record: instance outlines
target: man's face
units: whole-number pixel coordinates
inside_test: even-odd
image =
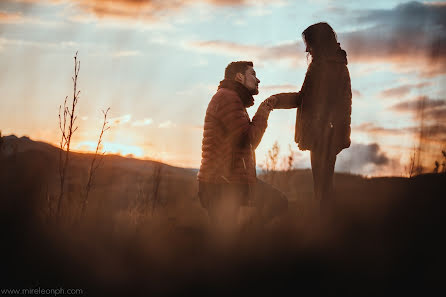
[[[256,95],[259,93],[258,86],[259,82],[260,84],[260,80],[256,77],[256,73],[252,66],[248,66],[248,69],[246,70],[244,75],[241,75],[241,78],[239,82],[243,84],[250,92],[252,95]]]

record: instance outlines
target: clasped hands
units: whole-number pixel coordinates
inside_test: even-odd
[[[264,104],[271,112],[274,109],[277,104],[278,98],[275,96],[273,95],[263,101],[262,104]]]

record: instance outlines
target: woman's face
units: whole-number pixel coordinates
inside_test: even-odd
[[[311,46],[307,44],[306,46],[306,50],[305,51],[311,54],[312,54],[312,47]]]

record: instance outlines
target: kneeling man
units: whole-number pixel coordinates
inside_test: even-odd
[[[254,117],[250,119],[246,109],[254,104],[253,95],[258,95],[258,85],[261,81],[257,78],[252,62],[245,61],[231,62],[226,68],[224,79],[220,84],[216,93],[211,99],[206,112],[202,144],[202,155],[201,166],[198,174],[199,188],[199,197],[202,206],[207,209],[211,222],[219,226],[225,226],[230,229],[238,224],[238,214],[241,206],[253,205],[257,207],[258,213],[265,222],[286,211],[289,203],[286,198],[281,192],[256,178],[256,171],[255,150],[259,144],[265,131],[269,114],[273,109],[277,99],[273,96],[261,103]]]

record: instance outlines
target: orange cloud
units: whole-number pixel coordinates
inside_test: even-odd
[[[182,0],[170,1],[148,0],[68,0],[78,5],[82,10],[92,14],[100,18],[122,19],[133,20],[140,18],[148,20],[157,20],[160,16],[177,11],[195,3],[205,3],[218,6],[242,6],[254,1],[246,0]],[[41,3],[41,0],[14,0],[19,2],[36,3]],[[55,3],[59,3],[59,0],[47,0],[47,2]]]
[[[403,129],[387,128],[381,126],[377,126],[373,123],[367,122],[352,127],[352,130],[356,132],[363,132],[372,134],[389,135],[398,135],[403,134],[407,132],[407,129]]]
[[[417,118],[424,117],[424,120],[444,121],[446,114],[446,99],[432,99],[428,97],[424,96],[420,96],[413,99],[411,99],[395,104],[390,107],[391,110],[399,112],[406,112],[411,113]]]
[[[432,84],[429,82],[423,82],[421,83],[415,84],[411,84],[403,85],[398,87],[392,88],[387,89],[381,92],[381,96],[386,97],[403,97],[408,94],[413,88],[419,89]]]
[[[10,12],[0,11],[0,23],[7,24],[19,23],[23,23],[25,20],[25,19],[21,13],[14,13]]]
[[[97,16],[101,18],[136,18],[141,17],[149,19],[156,19],[159,15],[159,13],[167,10],[172,11],[176,10],[182,7],[185,4],[182,2],[174,3],[167,1],[139,0],[70,0],[73,2],[77,3],[81,9]]]
[[[143,19],[147,21],[154,21],[158,20],[163,16],[180,10],[190,5],[197,3],[205,3],[217,6],[241,6],[253,4],[257,1],[251,0],[175,0],[171,1],[155,0],[66,0],[75,4],[83,11],[100,18],[134,20]],[[62,0],[7,0],[10,1],[32,4],[40,4],[43,2],[54,4],[59,4],[63,2]],[[73,19],[78,20],[83,18],[83,16],[78,16]]]

